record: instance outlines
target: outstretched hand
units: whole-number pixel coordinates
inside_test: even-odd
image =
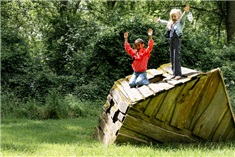
[[[148,35],[151,36],[152,36],[153,32],[153,31],[150,27],[148,30]]]
[[[156,18],[155,16],[154,21],[155,22],[157,23],[158,22],[160,18]]]
[[[190,6],[186,6],[184,9],[185,12],[189,12]]]
[[[124,34],[124,38],[127,39],[128,37],[128,32],[125,32]]]

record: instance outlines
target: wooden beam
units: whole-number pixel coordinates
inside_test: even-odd
[[[176,103],[176,107],[170,124],[177,127],[181,129],[183,129],[187,122],[192,109],[201,93],[204,86],[208,77],[204,76],[200,78],[187,83],[185,86],[185,87],[179,96]]]
[[[216,91],[210,104],[196,123],[194,128],[193,130],[193,134],[194,134],[205,139],[208,139],[211,135],[213,128],[219,126],[215,126],[216,123],[219,117],[224,111],[225,110],[227,110],[227,100],[226,95],[223,89],[223,85],[222,82],[220,82]]]
[[[178,86],[172,89],[170,89],[165,97],[161,106],[158,113],[157,112],[156,118],[162,121],[166,121],[168,116],[172,117],[172,113],[175,107],[175,102],[178,96],[181,92],[184,87],[184,85],[180,86]]]
[[[204,88],[201,93],[197,101],[193,107],[191,112],[186,123],[185,128],[189,128],[189,130],[193,130],[194,127],[196,122],[199,118],[204,112],[209,105],[212,99],[220,81],[220,80],[219,76],[217,72],[208,72],[207,76],[208,78],[206,83],[205,84]]]
[[[194,140],[186,135],[179,134],[162,128],[151,124],[147,122],[140,119],[135,118],[128,115],[127,115],[123,124],[124,127],[136,132],[143,135],[154,139],[158,141],[165,142],[194,142]]]

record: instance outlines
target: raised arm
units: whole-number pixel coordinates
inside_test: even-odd
[[[154,18],[154,20],[157,24],[159,21],[160,24],[167,25],[169,21],[163,20],[160,19],[160,17],[158,18]]]
[[[188,13],[190,8],[190,6],[186,6],[184,9],[184,11],[182,15],[179,20],[179,22],[183,24],[185,22],[186,18],[186,13]]]
[[[131,48],[130,44],[128,42],[128,32],[125,32],[124,35],[124,46],[127,53],[133,58],[135,55],[135,50]]]
[[[153,31],[150,27],[148,30],[149,42],[148,43],[147,52],[150,53],[152,51],[154,42],[152,38]]]
[[[135,59],[141,59],[144,55],[148,54],[150,57],[150,52],[151,52],[153,48],[154,42],[152,38],[153,31],[150,27],[148,30],[149,41],[148,42],[148,47],[147,47],[145,52],[139,55],[138,58]]]

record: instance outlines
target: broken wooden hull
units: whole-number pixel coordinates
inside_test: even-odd
[[[99,119],[99,124],[96,128],[95,135],[98,139],[106,144],[110,144],[114,142],[149,143],[180,142],[218,141],[235,140],[235,129],[234,114],[228,96],[220,69],[215,69],[206,73],[204,73],[182,67],[183,78],[179,80],[172,79],[172,72],[170,64],[166,64],[156,69],[151,69],[147,71],[147,76],[151,83],[138,88],[130,88],[128,83],[130,76],[116,81],[111,89],[106,102],[103,107],[103,112]],[[165,77],[169,81],[163,81]]]

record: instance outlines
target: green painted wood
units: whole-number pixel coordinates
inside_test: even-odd
[[[184,87],[184,85],[180,86],[179,86],[172,89],[168,91],[168,92],[160,108],[158,114],[157,112],[156,118],[162,121],[166,121],[168,114],[170,117],[172,113],[171,113],[175,107],[175,102],[178,96],[181,92]]]
[[[189,137],[195,141],[199,141],[201,140],[196,137],[192,135],[191,131],[184,129],[179,129],[159,120],[154,117],[150,117],[146,115],[140,111],[139,112],[134,110],[131,107],[127,114],[128,115],[132,117],[134,117],[138,119],[140,119],[155,126],[157,126],[175,133],[185,135]]]
[[[141,111],[145,110],[145,109],[147,105],[151,99],[152,98],[149,98],[145,100],[131,106],[131,108],[137,111]]]
[[[230,122],[232,118],[231,114],[229,109],[228,109],[225,114],[215,133],[212,138],[212,141],[218,141],[226,138],[225,134]],[[231,129],[233,129],[232,127]]]
[[[234,141],[235,137],[235,128],[233,126],[233,129],[231,129],[226,139],[224,140],[229,141],[227,140],[231,141]],[[234,125],[234,124],[233,123],[233,125]]]
[[[204,86],[208,77],[204,76],[196,80],[194,80],[187,84],[179,96],[177,101],[176,104],[176,108],[174,114],[173,112],[173,117],[171,121],[171,125],[175,126],[179,128],[183,129],[186,124],[188,120],[188,118],[194,105],[201,93]]]
[[[148,115],[150,117],[155,117],[155,116],[161,105],[167,93],[168,92],[163,92],[165,93],[161,93],[152,98],[151,98],[150,102],[149,102],[147,107],[146,108],[144,112],[144,114]]]
[[[124,121],[123,126],[142,135],[152,138],[158,141],[165,142],[173,142],[171,141],[178,142],[192,142],[195,141],[186,135],[176,133],[162,128],[151,124],[147,122],[140,119],[135,118],[128,115],[127,115]]]
[[[219,78],[218,72],[209,72],[207,75],[208,78],[206,83],[204,87],[205,87],[202,91],[200,96],[199,97],[197,101],[192,109],[191,113],[188,118],[188,121],[185,127],[185,128],[189,128],[189,130],[193,130],[194,127],[196,122],[199,118],[204,112],[209,105],[212,99],[220,81],[220,76]]]
[[[197,121],[193,130],[193,134],[194,134],[205,139],[208,139],[210,136],[214,127],[218,127],[219,126],[215,126],[216,122],[221,114],[223,113],[226,108],[227,102],[226,94],[225,93],[223,89],[223,85],[222,82],[220,82],[216,91],[210,104],[202,115]]]
[[[129,128],[122,127],[118,133],[116,140],[117,140],[117,143],[129,143],[127,142],[136,143],[144,143],[148,144],[153,143],[159,143],[159,142],[153,139],[138,133],[134,131],[127,129]]]

